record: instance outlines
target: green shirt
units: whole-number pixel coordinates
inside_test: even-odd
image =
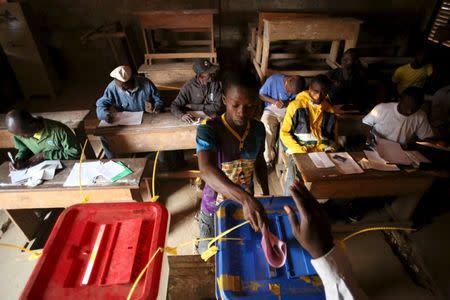
[[[35,154],[44,153],[44,160],[65,159],[79,159],[80,155],[80,146],[73,132],[65,125],[57,121],[46,119],[42,119],[44,123],[43,131],[40,140],[33,137],[27,138],[18,136],[14,136],[15,147],[19,150],[16,156],[16,160],[25,160]]]

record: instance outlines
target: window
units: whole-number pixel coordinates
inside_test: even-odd
[[[428,40],[436,43],[440,43],[445,46],[450,47],[450,1],[442,1],[440,6],[434,19],[428,36]]]

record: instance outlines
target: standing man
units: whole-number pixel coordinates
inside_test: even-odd
[[[102,97],[97,100],[96,104],[97,108],[96,110],[98,119],[110,123],[114,122],[114,117],[110,109],[112,107],[119,111],[126,111],[135,112],[144,111],[148,113],[159,113],[163,108],[163,102],[155,85],[147,78],[139,76],[134,76],[129,66],[119,66],[112,71],[110,75],[114,80],[109,83]],[[101,141],[107,158],[111,159],[114,155],[110,149],[106,138],[101,137]]]
[[[80,146],[73,132],[65,125],[57,121],[41,118],[35,118],[29,112],[22,110],[12,110],[6,115],[5,124],[9,132],[12,133],[16,148],[18,152],[15,157],[15,163],[11,166],[15,169],[23,169],[41,162],[44,160],[62,160],[79,159],[80,155]]]
[[[287,149],[287,154],[289,154],[289,160],[287,170],[286,184],[284,188],[285,195],[289,197],[289,188],[294,180],[296,172],[296,167],[291,154],[330,151],[335,151],[335,135],[334,131],[335,125],[335,116],[333,108],[329,101],[327,94],[330,86],[330,80],[324,75],[317,75],[312,80],[308,90],[302,92],[289,104],[280,132],[280,137],[283,144]]]
[[[231,76],[225,81],[223,99],[226,109],[225,113],[213,119],[204,121],[197,129],[197,149],[198,161],[202,179],[206,182],[203,192],[199,222],[201,239],[214,236],[214,216],[216,205],[224,199],[230,199],[242,204],[245,219],[250,221],[253,230],[259,230],[265,221],[265,215],[263,207],[254,197],[253,175],[255,174],[260,184],[264,195],[269,195],[267,171],[263,156],[264,148],[265,132],[263,124],[252,117],[257,104],[255,100],[256,92],[252,92],[247,77],[242,76],[238,77]],[[200,254],[206,250],[208,241],[200,241],[198,249]]]
[[[187,111],[202,111],[211,117],[219,114],[223,111],[222,94],[222,90],[221,83],[216,80],[216,74],[218,70],[218,66],[213,64],[206,59],[199,59],[194,62],[193,67],[196,76],[187,82],[181,89],[178,95],[172,103],[171,106],[171,112],[177,117],[188,123],[191,123],[195,121],[195,117]]]
[[[259,97],[264,103],[264,111],[261,120],[265,127],[266,133],[264,158],[268,167],[272,167],[276,151],[276,141],[279,125],[283,119],[289,102],[294,99],[297,94],[302,91],[305,85],[305,80],[299,76],[288,76],[281,74],[274,74],[267,79],[259,91]]]

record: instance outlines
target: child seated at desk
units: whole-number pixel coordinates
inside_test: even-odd
[[[366,132],[374,134],[386,139],[402,144],[407,144],[415,138],[422,139],[433,137],[433,132],[429,123],[425,112],[420,109],[424,101],[424,94],[422,89],[418,87],[408,87],[403,92],[398,103],[394,102],[384,103],[379,104],[368,114],[364,117],[362,121],[366,126]]]
[[[295,163],[291,155],[299,153],[330,151],[335,151],[335,135],[334,131],[335,125],[335,117],[334,110],[327,95],[330,85],[330,80],[324,75],[317,75],[312,80],[308,90],[299,93],[295,99],[288,105],[287,109],[280,132],[280,137],[283,144],[287,149],[287,153],[289,157],[287,172],[286,184],[284,189],[285,195],[289,196],[289,186],[293,183],[296,171]]]
[[[44,160],[79,159],[80,155],[80,146],[73,132],[65,125],[57,121],[46,119],[40,117],[36,118],[32,116],[29,112],[22,110],[12,110],[6,116],[5,124],[9,132],[13,134],[13,138],[18,152],[15,157],[15,162],[10,166],[15,169],[22,169],[39,163]]]
[[[163,108],[163,102],[160,97],[158,90],[150,80],[146,78],[138,76],[134,76],[129,66],[120,66],[111,71],[110,76],[115,79],[109,83],[102,97],[97,100],[96,105],[97,107],[96,112],[99,120],[104,120],[109,123],[114,122],[114,117],[110,110],[111,106],[119,111],[126,111],[135,112],[144,111],[150,113],[159,113]],[[101,137],[101,141],[107,158],[111,159],[114,155],[110,149],[109,144],[106,138]]]

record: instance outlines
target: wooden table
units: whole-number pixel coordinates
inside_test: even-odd
[[[449,171],[425,170],[404,170],[393,172],[389,172],[373,170],[366,170],[361,174],[341,174],[335,167],[323,169],[316,168],[308,154],[295,154],[293,158],[305,184],[317,199],[344,199],[375,197],[386,197],[395,196],[394,201],[389,208],[391,214],[396,221],[409,221],[423,195],[430,187],[433,182],[436,178],[449,178]],[[350,154],[356,162],[365,157],[363,152],[351,152]]]
[[[197,125],[188,124],[177,118],[169,112],[157,114],[144,114],[142,124],[133,126],[97,127],[93,130],[95,136],[103,136],[108,139],[111,149],[115,153],[135,153],[162,150],[162,151],[171,150],[195,149],[196,145],[196,133]],[[89,132],[92,130],[86,130]]]
[[[84,130],[84,121],[90,111],[88,110],[74,110],[72,111],[46,112],[38,113],[33,113],[34,116],[40,116],[44,118],[53,120],[58,121],[66,125],[73,130],[78,139],[81,144],[86,140],[86,134]],[[0,114],[0,148],[13,148],[15,147],[12,135],[6,128],[5,124],[5,120],[6,114]],[[87,157],[92,158],[94,157],[92,148],[90,146],[85,150]]]
[[[47,181],[40,185],[35,187],[30,187],[10,184],[9,171],[7,161],[0,166],[0,181],[1,185],[0,194],[0,209],[5,209],[13,221],[23,232],[27,238],[31,240],[34,237],[39,221],[32,209],[41,208],[53,208],[68,207],[81,202],[84,196],[88,196],[88,203],[122,202],[135,201],[143,201],[139,189],[139,185],[143,175],[147,160],[146,158],[136,158],[132,159],[119,159],[133,171],[133,173],[113,183],[110,182],[103,178],[98,179],[96,185],[83,187],[83,192],[81,195],[79,187],[62,187],[73,166],[78,161],[70,160],[62,161],[64,169],[58,171],[53,180]]]

